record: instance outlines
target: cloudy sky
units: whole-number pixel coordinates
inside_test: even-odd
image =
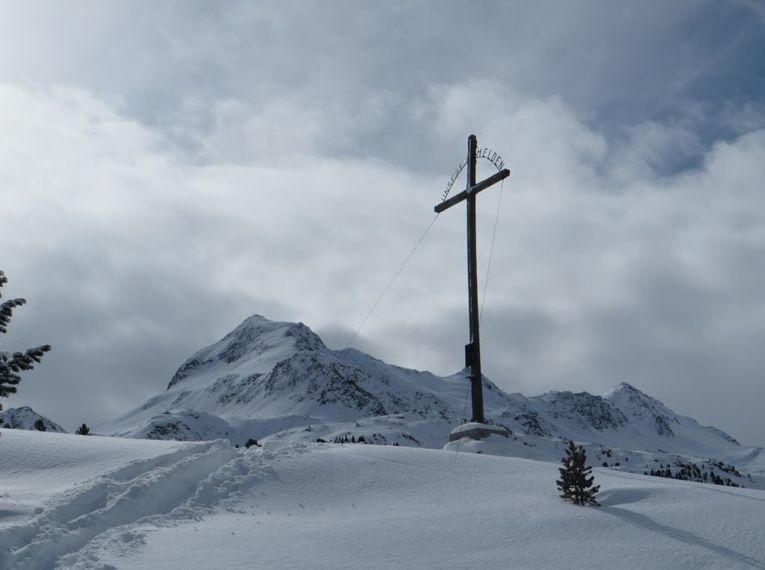
[[[485,275],[494,222],[499,220],[482,321],[484,371],[503,388],[531,395],[552,389],[601,392],[625,380],[682,413],[722,428],[745,443],[765,445],[765,78],[765,8],[758,2],[296,2],[130,1],[25,2],[0,0],[0,266],[10,278],[4,296],[25,296],[30,303],[17,312],[2,350],[51,343],[55,349],[4,406],[30,405],[68,428],[114,418],[164,388],[180,362],[252,314],[307,323],[333,347],[343,348],[429,222],[454,167],[463,159],[468,133],[502,154],[513,173],[508,183],[483,192],[479,199],[479,271]],[[461,368],[467,328],[463,207],[443,212],[353,345],[398,365],[451,373]],[[479,177],[495,172],[490,162],[479,161]]]

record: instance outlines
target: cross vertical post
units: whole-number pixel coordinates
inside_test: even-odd
[[[469,331],[470,343],[465,347],[466,365],[470,370],[471,381],[472,421],[483,423],[484,419],[480,349],[477,261],[476,198],[476,193],[469,193],[466,199],[467,221],[468,292],[469,300]],[[467,187],[472,189],[476,184],[476,160],[477,138],[471,134],[468,139]]]
[[[434,211],[439,213],[464,200],[466,204],[467,218],[467,255],[469,326],[469,342],[465,347],[465,364],[470,371],[472,406],[472,421],[483,424],[485,421],[483,405],[482,380],[480,349],[478,287],[476,223],[476,197],[479,192],[508,177],[510,173],[509,169],[504,169],[480,182],[476,182],[477,142],[475,135],[470,135],[468,139],[467,176],[467,186],[465,190],[443,201],[434,207]]]

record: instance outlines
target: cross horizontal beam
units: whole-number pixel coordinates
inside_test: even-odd
[[[469,196],[477,193],[508,177],[510,173],[509,169],[504,169],[463,191],[440,203],[434,207],[434,212],[439,213],[464,200]]]

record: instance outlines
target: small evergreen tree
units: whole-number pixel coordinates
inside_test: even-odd
[[[50,345],[43,345],[20,352],[6,352],[0,351],[0,397],[4,397],[17,392],[17,386],[21,380],[20,372],[32,370],[35,364],[40,362],[44,354],[51,349]],[[13,313],[13,309],[26,303],[24,299],[17,298],[8,300],[0,304],[0,333],[5,334]],[[7,281],[4,272],[0,271],[0,289]]]
[[[34,424],[34,426],[35,430],[43,432],[47,431],[46,427],[42,419],[37,419]]]
[[[74,432],[78,435],[90,435],[90,429],[88,425],[84,423]]]
[[[564,467],[559,468],[560,479],[556,481],[561,498],[572,501],[574,504],[582,506],[589,504],[598,505],[595,496],[600,487],[594,484],[594,478],[591,474],[592,467],[586,465],[586,454],[583,447],[575,445],[571,440],[564,456],[561,460]]]

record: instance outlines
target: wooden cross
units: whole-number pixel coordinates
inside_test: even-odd
[[[439,213],[464,200],[467,205],[467,239],[469,326],[470,342],[465,347],[465,359],[466,365],[470,370],[472,405],[472,421],[482,423],[484,422],[480,349],[478,294],[476,227],[476,196],[481,191],[508,177],[510,173],[509,169],[504,169],[476,184],[476,158],[477,140],[475,135],[470,135],[468,139],[467,176],[467,186],[465,190],[442,202],[434,207],[435,212]]]

